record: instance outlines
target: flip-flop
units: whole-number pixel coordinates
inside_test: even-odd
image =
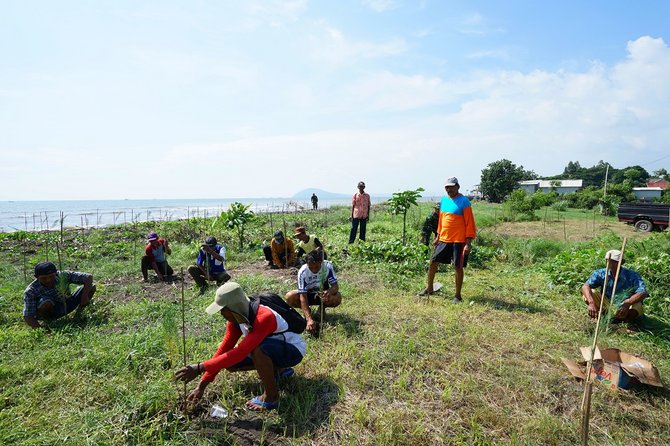
[[[279,406],[279,401],[273,402],[268,402],[260,400],[260,396],[256,396],[249,401],[245,404],[245,408],[250,411],[257,412],[276,410]],[[250,406],[250,404],[257,406]]]

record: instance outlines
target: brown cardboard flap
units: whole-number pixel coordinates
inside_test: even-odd
[[[561,360],[568,369],[571,374],[575,377],[579,379],[584,380],[586,379],[583,368],[579,366],[576,362],[563,358],[561,358]]]
[[[663,387],[658,370],[652,363],[634,355],[623,352],[621,352],[621,366],[627,374],[636,378],[642,383],[658,387]]]
[[[591,348],[589,347],[581,347],[580,349],[583,359],[588,362],[590,359],[591,352]],[[597,346],[596,345],[593,361],[602,359],[601,353]]]

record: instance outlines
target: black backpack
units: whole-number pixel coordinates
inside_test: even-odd
[[[259,305],[263,305],[269,307],[281,316],[288,324],[288,331],[293,332],[298,334],[303,333],[306,327],[306,320],[295,309],[290,306],[279,296],[273,293],[262,293],[258,295],[250,297],[249,312],[250,328],[255,320]]]

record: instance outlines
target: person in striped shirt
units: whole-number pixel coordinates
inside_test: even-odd
[[[476,236],[476,225],[469,200],[459,192],[460,186],[456,177],[450,177],[444,182],[447,195],[441,199],[438,222],[437,235],[433,243],[435,247],[428,272],[427,287],[418,295],[430,295],[434,293],[433,284],[440,263],[447,264],[453,263],[455,272],[455,294],[452,302],[457,303],[462,301],[461,292],[464,275],[464,269],[467,264],[468,256],[471,250],[471,244]]]

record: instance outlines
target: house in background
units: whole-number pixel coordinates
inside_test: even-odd
[[[661,198],[663,191],[663,189],[659,187],[633,187],[632,191],[636,198],[641,201],[648,201],[657,200]]]
[[[651,178],[646,181],[646,186],[651,188],[655,187],[659,187],[663,190],[667,189],[669,184],[667,180],[660,178]]]
[[[546,193],[555,190],[560,195],[575,192],[582,188],[583,180],[579,179],[575,180],[571,179],[569,180],[528,180],[519,182],[519,188],[530,194],[537,192],[539,190]]]

